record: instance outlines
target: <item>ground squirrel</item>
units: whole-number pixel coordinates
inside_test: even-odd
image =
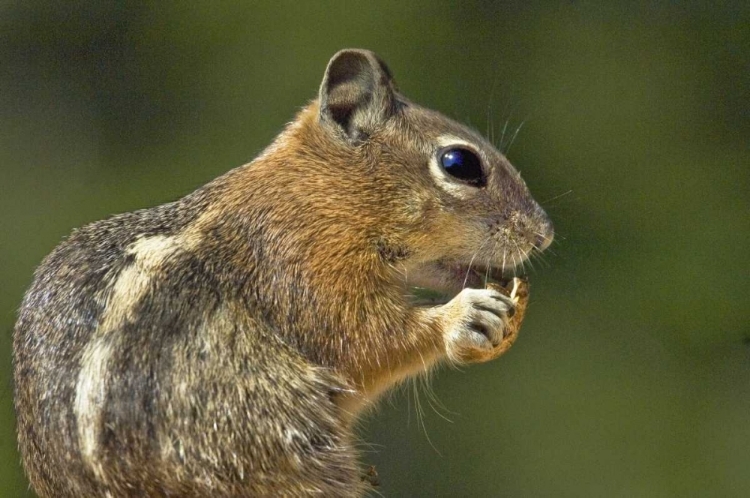
[[[14,335],[15,404],[21,455],[33,488],[41,497],[128,496],[357,496],[366,491],[351,432],[355,417],[389,387],[446,359],[458,362],[480,360],[483,353],[502,344],[512,302],[496,290],[485,289],[485,275],[496,276],[549,245],[554,235],[551,223],[508,160],[479,134],[433,111],[412,103],[397,91],[388,67],[369,50],[342,50],[329,61],[318,95],[253,162],[232,170],[176,202],[117,216],[77,229],[43,261],[23,302]],[[449,294],[452,300],[432,306],[417,305],[411,291],[421,287]]]

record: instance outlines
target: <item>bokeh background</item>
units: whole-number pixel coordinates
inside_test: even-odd
[[[495,136],[555,221],[558,237],[551,251],[531,268],[532,302],[520,339],[506,356],[489,364],[438,372],[430,384],[443,409],[422,390],[397,391],[361,424],[365,463],[376,464],[384,496],[512,496],[591,497],[750,496],[750,271],[750,4],[746,2],[394,2],[154,2],[133,4],[98,0],[69,2],[0,2],[0,417],[0,496],[32,496],[17,461],[12,404],[11,336],[17,308],[37,263],[73,228],[111,214],[164,203],[253,158],[315,93],[330,55],[347,46],[376,50],[389,64],[405,95]]]

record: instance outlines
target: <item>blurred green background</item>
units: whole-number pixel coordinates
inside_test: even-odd
[[[17,460],[12,406],[11,337],[17,306],[37,264],[74,227],[116,213],[159,204],[179,197],[229,169],[251,160],[316,92],[327,60],[343,47],[370,47],[388,62],[406,96],[482,130],[493,129],[497,140],[507,123],[506,138],[524,124],[508,154],[555,222],[558,237],[549,254],[531,270],[532,302],[520,339],[508,355],[489,364],[438,372],[431,389],[446,408],[433,411],[423,390],[417,400],[411,387],[395,393],[361,424],[365,462],[377,465],[384,496],[512,496],[591,497],[750,496],[750,271],[750,3],[740,2],[589,3],[465,2],[139,2],[0,2],[0,382],[0,496],[31,496]]]

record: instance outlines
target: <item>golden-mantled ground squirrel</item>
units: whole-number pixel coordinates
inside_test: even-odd
[[[366,492],[351,430],[355,417],[389,387],[446,359],[458,362],[486,360],[487,352],[502,346],[512,300],[485,286],[485,276],[496,276],[552,242],[553,226],[508,160],[476,132],[406,99],[396,89],[388,67],[374,54],[363,50],[343,50],[330,60],[317,98],[252,162],[229,172],[176,202],[109,218],[78,229],[43,261],[23,302],[14,336],[15,400],[21,456],[33,487],[41,497],[138,496],[355,496]],[[444,304],[418,306],[411,293],[412,288],[433,289],[453,297]]]

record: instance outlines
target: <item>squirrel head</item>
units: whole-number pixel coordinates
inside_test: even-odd
[[[327,66],[317,100],[305,109],[281,139],[295,143],[295,158],[278,163],[278,167],[292,169],[301,164],[305,165],[292,183],[292,188],[307,200],[316,195],[316,200],[305,205],[328,219],[338,219],[337,232],[374,250],[394,269],[405,275],[407,285],[448,291],[459,290],[466,285],[481,287],[486,276],[495,277],[519,264],[533,252],[545,250],[553,239],[553,224],[531,195],[520,175],[503,155],[486,139],[475,131],[438,113],[415,104],[399,93],[390,70],[380,58],[371,51],[348,49],[336,53]],[[289,147],[274,145],[273,149],[289,151]]]

